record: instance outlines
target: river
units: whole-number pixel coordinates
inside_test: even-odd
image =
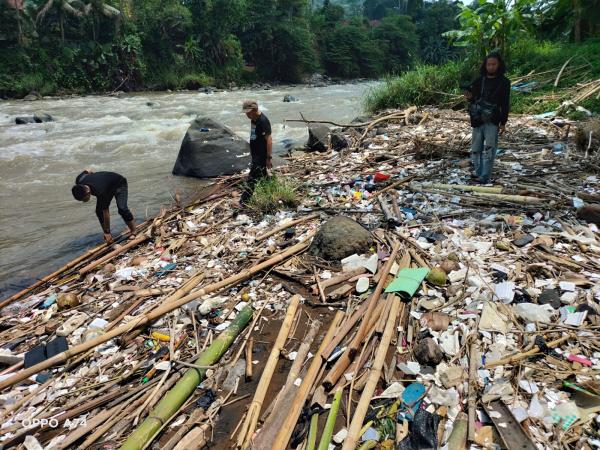
[[[362,96],[373,84],[359,83],[314,88],[306,87],[285,87],[259,91],[245,90],[207,94],[198,92],[141,93],[122,96],[91,96],[63,99],[45,99],[32,102],[0,100],[0,299],[25,287],[102,241],[101,230],[94,213],[95,199],[85,205],[73,199],[70,190],[76,176],[86,167],[119,172],[129,180],[129,204],[138,222],[154,215],[162,205],[171,204],[176,191],[184,196],[202,186],[203,180],[172,176],[171,171],[187,127],[196,114],[211,117],[227,125],[245,139],[249,133],[249,121],[240,111],[243,98],[255,98],[272,123],[275,151],[283,151],[282,140],[287,139],[303,143],[308,135],[304,124],[283,123],[284,119],[299,118],[300,111],[307,118],[342,122],[351,120],[361,113]],[[30,115],[38,111],[52,115],[56,121],[40,124],[15,125],[14,117]],[[113,201],[111,205],[111,222],[113,235],[125,228]],[[282,101],[285,94],[295,95],[300,101],[288,103]]]

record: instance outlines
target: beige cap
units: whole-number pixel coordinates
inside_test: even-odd
[[[244,112],[248,112],[252,110],[258,110],[258,104],[256,100],[246,100],[243,102],[242,111]]]

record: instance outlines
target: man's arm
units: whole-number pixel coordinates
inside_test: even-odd
[[[272,137],[270,134],[266,137],[267,153],[267,168],[272,169]]]
[[[110,213],[108,207],[104,208],[100,205],[97,205],[96,214],[98,218],[102,228],[104,236],[105,241],[110,245],[113,241],[112,236],[110,230]]]
[[[511,87],[510,82],[507,78],[504,82],[504,86],[502,94],[501,105],[500,130],[500,132],[504,132],[506,124],[508,120],[509,113],[510,107],[510,93]]]

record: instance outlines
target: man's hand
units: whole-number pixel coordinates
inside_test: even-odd
[[[500,124],[499,129],[499,134],[503,134],[505,132],[506,128],[506,124]]]
[[[272,169],[272,159],[270,158],[268,158],[266,162],[266,166],[268,169]]]
[[[463,92],[464,97],[468,100],[471,100],[473,98],[473,94],[469,91],[465,90]]]
[[[105,242],[109,245],[113,244],[114,242],[113,238],[111,233],[109,232],[110,233],[105,233],[103,234]]]

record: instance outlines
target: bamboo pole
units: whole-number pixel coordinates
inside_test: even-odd
[[[361,267],[354,270],[347,272],[335,277],[319,282],[321,288],[324,290],[329,287],[339,284],[352,278],[358,275],[365,273],[367,269],[363,267]],[[318,288],[317,284],[310,286],[315,294],[318,293]]]
[[[248,383],[248,381],[252,381],[253,375],[253,366],[252,362],[253,352],[253,344],[254,342],[253,337],[250,337],[246,345],[245,350],[246,367],[245,368],[245,379]]]
[[[381,374],[383,365],[392,337],[396,320],[400,306],[400,300],[395,296],[389,300],[393,302],[390,312],[390,316],[385,329],[375,356],[373,364],[369,372],[368,378],[353,416],[351,424],[346,438],[343,445],[342,450],[353,450],[357,447],[363,423],[367,410]]]
[[[323,340],[311,364],[308,369],[293,401],[286,412],[286,419],[278,432],[271,450],[286,450],[295,425],[298,420],[300,413],[324,361],[322,354],[323,350],[332,338],[341,320],[344,315],[341,311],[337,311]]]
[[[291,300],[287,311],[275,342],[269,356],[259,382],[256,388],[254,397],[247,411],[245,420],[238,435],[237,443],[237,447],[245,449],[249,447],[252,438],[257,426],[260,413],[270,383],[278,362],[281,351],[287,339],[300,302],[300,295],[294,295]]]
[[[308,436],[307,441],[306,450],[314,450],[316,443],[317,434],[318,428],[318,424],[319,414],[315,412],[311,417]]]
[[[150,238],[146,235],[141,235],[119,248],[109,253],[101,258],[82,268],[77,272],[81,275],[84,275],[98,266],[125,252],[134,247],[144,242]]]
[[[400,242],[395,242],[392,249],[389,259],[383,267],[381,276],[375,290],[372,295],[369,301],[369,304],[365,313],[365,317],[369,318],[376,308],[379,299],[386,285],[388,276],[393,265],[400,246]],[[351,358],[355,355],[358,349],[362,344],[362,340],[367,331],[368,324],[368,320],[363,320],[360,325],[359,330],[348,348]]]
[[[263,234],[255,238],[255,242],[261,241],[279,232],[289,228],[293,226],[304,222],[313,219],[320,217],[318,213],[314,213],[307,216],[297,219],[291,221],[283,224],[270,231]]]
[[[318,447],[318,450],[328,450],[333,434],[333,430],[337,417],[340,405],[343,390],[340,389],[336,391],[327,419],[321,440]]]
[[[476,425],[476,404],[477,400],[476,396],[477,390],[477,370],[478,366],[477,361],[478,350],[476,342],[474,338],[470,348],[469,365],[468,403],[468,438],[472,443],[475,439]]]
[[[271,267],[288,258],[306,249],[310,243],[309,238],[279,253],[268,260],[218,282],[208,285],[189,295],[179,298],[182,293],[176,292],[170,297],[166,299],[153,311],[137,317],[130,322],[107,332],[95,338],[71,348],[27,369],[23,370],[4,380],[0,381],[0,391],[44,370],[66,361],[74,356],[96,347],[114,338],[146,324],[164,315],[195,299],[207,294],[215,292],[244,280],[267,268]],[[171,301],[174,297],[178,300]]]
[[[504,188],[497,186],[492,187],[488,186],[464,185],[460,185],[436,183],[411,183],[411,189],[415,190],[424,189],[422,188],[431,189],[435,189],[448,191],[453,190],[458,190],[466,192],[491,193],[496,194],[502,194]]]
[[[142,424],[138,426],[122,445],[119,450],[141,450],[147,442],[161,426],[163,422],[170,418],[189,397],[206,375],[206,369],[189,369],[176,384],[161,400],[149,414]],[[253,315],[251,306],[246,306],[229,325],[200,356],[196,361],[196,365],[203,366],[210,366],[216,363],[231,345],[235,339],[248,323]]]
[[[207,444],[212,432],[212,425],[209,423],[204,423],[194,428],[185,435],[173,450],[199,450],[203,448]]]
[[[484,369],[492,368],[501,365],[512,364],[523,359],[525,359],[538,353],[542,350],[537,346],[534,346],[530,351],[524,352],[502,359],[498,360],[485,364]],[[574,337],[570,333],[568,335],[547,343],[547,347],[551,348],[555,347],[564,342]]]

